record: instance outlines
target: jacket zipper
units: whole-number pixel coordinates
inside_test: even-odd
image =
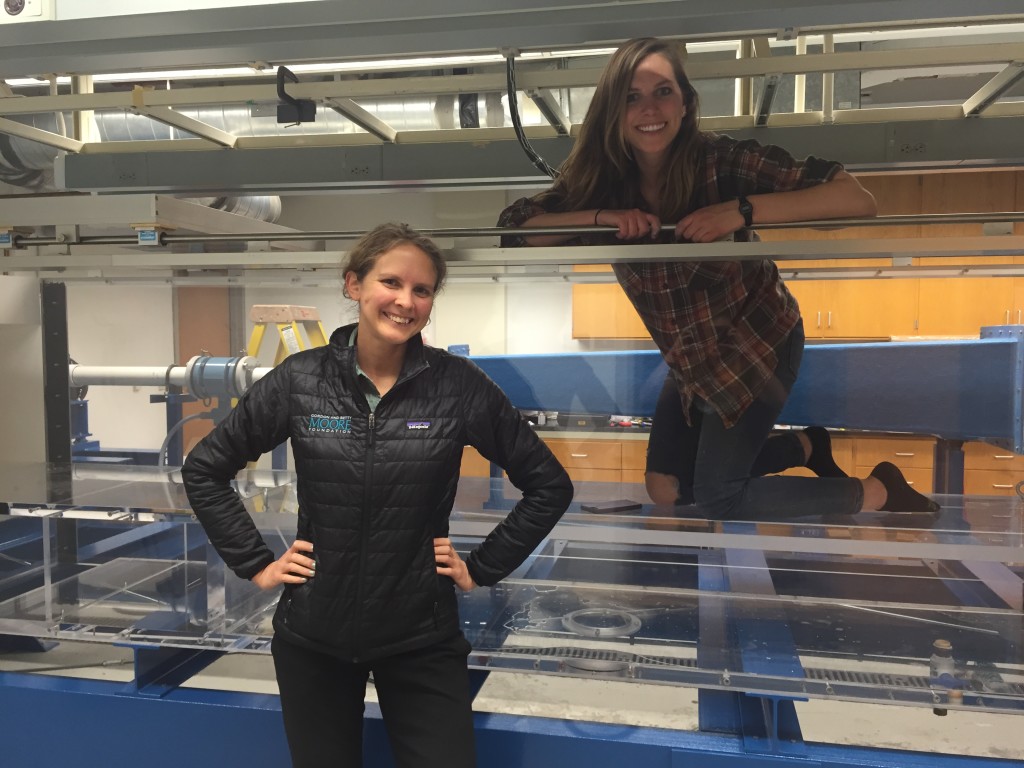
[[[364,475],[364,486],[360,538],[360,559],[357,588],[356,617],[354,624],[358,636],[358,628],[362,620],[364,584],[366,575],[367,552],[371,518],[370,505],[372,493],[373,455],[375,440],[375,411],[369,411],[366,455],[366,469]],[[377,407],[379,409],[384,399],[389,397],[399,386],[418,375],[428,366],[425,365],[396,381],[395,385],[381,399]],[[353,663],[359,663],[361,658],[361,649],[358,644],[358,639],[355,639],[354,646],[355,652],[352,659]],[[437,626],[437,605],[435,601],[435,627]]]
[[[361,521],[360,540],[361,538],[359,572],[357,585],[356,620],[354,626],[358,629],[362,620],[362,608],[364,601],[363,595],[368,555],[368,542],[370,529],[373,463],[375,420],[375,412],[370,411],[369,415],[364,478],[364,488]],[[353,661],[358,662],[361,654],[357,639]]]

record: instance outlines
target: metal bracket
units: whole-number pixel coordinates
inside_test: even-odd
[[[128,645],[133,649],[134,659],[134,680],[126,686],[122,693],[147,697],[162,698],[224,655],[224,651],[204,649],[188,649],[153,646]]]
[[[282,103],[278,104],[277,115],[278,124],[286,123],[296,125],[306,122],[315,122],[316,116],[316,105],[314,101],[307,99],[296,99],[285,92],[285,77],[295,84],[299,82],[297,76],[286,67],[280,65],[277,70],[277,94]]]

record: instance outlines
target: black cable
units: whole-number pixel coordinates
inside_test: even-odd
[[[514,56],[509,54],[506,58],[507,84],[507,89],[509,108],[513,126],[519,143],[535,167],[553,179],[557,172],[534,150],[525,134],[522,126],[518,109],[517,90],[515,80]]]

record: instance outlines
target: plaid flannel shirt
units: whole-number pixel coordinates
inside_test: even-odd
[[[694,397],[700,397],[716,410],[727,426],[732,426],[752,403],[773,374],[777,361],[776,350],[800,319],[798,303],[784,285],[772,260],[723,262],[629,262],[612,265],[618,280],[647,328],[678,383],[687,420]],[[727,136],[704,134],[704,145],[689,211],[745,195],[789,191],[826,182],[842,169],[842,164],[811,157],[799,161],[778,146],[763,146],[752,140],[737,141]],[[554,202],[546,210],[529,198],[522,198],[503,210],[497,226],[518,226],[540,213],[565,211]],[[621,243],[613,236],[579,237],[567,244]],[[502,237],[502,246],[527,245],[521,236]],[[741,229],[735,239],[749,241],[751,234]],[[664,236],[657,242],[672,242],[671,236]]]

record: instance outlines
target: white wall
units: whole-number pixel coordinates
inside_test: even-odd
[[[0,463],[31,462],[42,462],[46,460],[43,378],[43,361],[39,282],[35,278],[0,275],[0,357],[4,370],[0,378]]]
[[[109,285],[69,283],[67,288],[69,355],[79,363],[90,365],[170,365],[174,363],[174,322],[171,287],[144,287],[127,284]],[[103,448],[159,448],[166,432],[165,407],[149,403],[149,395],[163,393],[159,387],[91,386],[88,392],[90,430]]]
[[[554,353],[595,349],[595,343],[572,340],[570,283],[449,283],[437,298],[431,323],[424,332],[427,342],[442,349],[454,344],[469,344],[471,355]],[[92,365],[169,365],[175,362],[173,288],[68,283],[70,354],[80,363]],[[382,221],[399,220],[420,228],[459,228],[494,227],[500,209],[522,192],[480,191],[374,193],[285,197],[281,224],[305,230],[365,231]],[[165,412],[163,406],[150,404],[148,396],[158,388],[92,386],[89,391],[90,429],[105,448],[158,448],[165,434]],[[247,311],[253,304],[291,304],[318,307],[326,333],[355,319],[355,305],[343,297],[337,275],[329,275],[330,284],[318,287],[246,287],[243,301]],[[498,245],[494,237],[438,241],[442,247],[486,247]],[[272,364],[278,340],[268,333],[258,356],[263,366]],[[243,339],[249,340],[253,325],[247,320]],[[352,243],[339,240],[336,246],[341,251]]]

